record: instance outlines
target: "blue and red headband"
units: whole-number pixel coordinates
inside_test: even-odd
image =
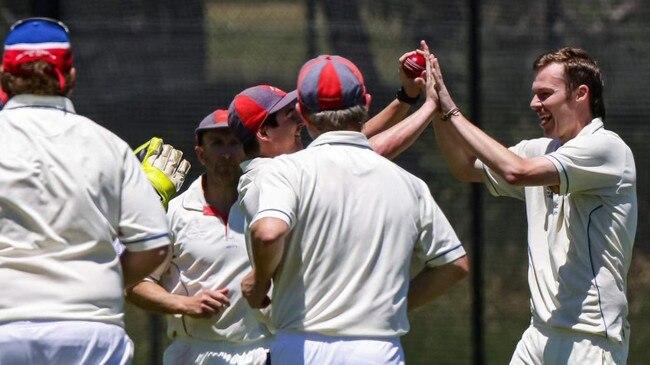
[[[61,90],[65,88],[65,80],[63,74],[68,72],[72,67],[73,62],[68,29],[63,23],[53,19],[45,18],[28,18],[17,22],[11,28],[5,40],[2,64],[4,72],[20,75],[30,74],[21,65],[42,60],[52,65],[57,76]]]

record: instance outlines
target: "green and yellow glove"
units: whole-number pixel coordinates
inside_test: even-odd
[[[139,160],[142,162],[142,166],[148,179],[159,195],[162,203],[166,210],[169,202],[180,189],[184,181],[191,166],[189,162],[182,158],[183,153],[172,146],[164,143],[162,139],[157,137],[153,137],[134,151]]]

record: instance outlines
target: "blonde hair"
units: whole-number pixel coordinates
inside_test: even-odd
[[[358,105],[350,108],[338,110],[328,110],[309,114],[309,119],[314,128],[322,132],[338,130],[350,130],[361,131],[363,124],[368,120],[368,112],[365,106],[361,105]]]

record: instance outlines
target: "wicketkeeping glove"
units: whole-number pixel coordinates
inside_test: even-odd
[[[169,202],[180,189],[184,182],[191,165],[188,161],[182,158],[183,153],[172,146],[164,143],[162,139],[157,137],[153,137],[134,151],[140,161],[148,179],[159,195],[166,210]]]

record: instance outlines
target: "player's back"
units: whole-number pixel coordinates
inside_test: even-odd
[[[54,96],[18,95],[11,99],[0,115],[0,269],[0,278],[3,283],[0,298],[0,321],[41,318],[48,319],[90,319],[121,324],[122,302],[121,268],[111,242],[117,235],[121,206],[122,182],[125,177],[124,161],[130,150],[125,143],[108,131],[86,118],[76,115],[68,99]]]
[[[407,332],[406,299],[408,288],[410,259],[427,223],[421,218],[422,211],[430,209],[433,201],[424,183],[390,161],[373,152],[362,135],[355,132],[332,132],[321,136],[306,150],[290,155],[276,158],[256,183],[260,188],[260,212],[268,208],[277,208],[290,216],[292,227],[281,266],[274,280],[272,318],[277,329],[300,330],[331,335],[393,337]],[[275,203],[290,201],[285,192],[295,191],[295,204],[284,207]],[[265,176],[282,175],[280,180]]]

